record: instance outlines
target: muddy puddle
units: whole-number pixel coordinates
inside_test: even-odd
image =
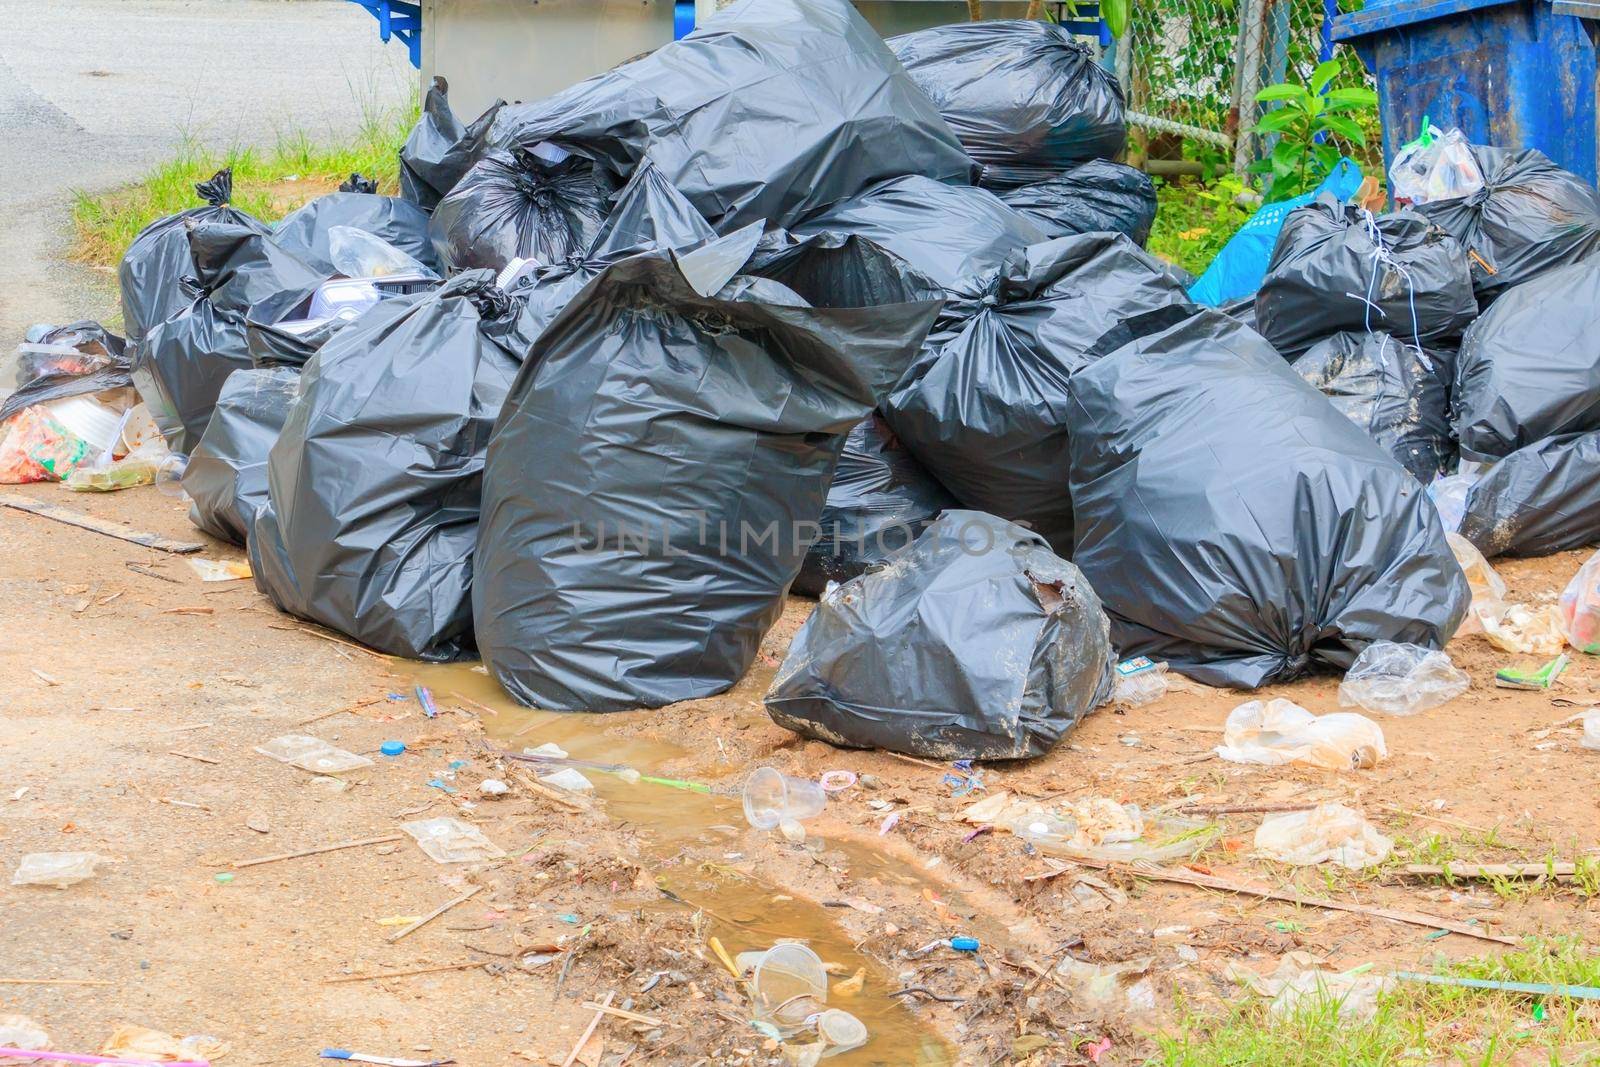
[[[867,1027],[872,1038],[861,1048],[829,1058],[826,1063],[840,1067],[939,1067],[955,1062],[954,1050],[899,1000],[886,994],[899,983],[875,960],[859,952],[826,907],[734,868],[746,823],[736,786],[718,783],[711,794],[642,781],[633,784],[613,774],[585,770],[610,819],[637,832],[643,847],[658,860],[669,860],[688,847],[713,848],[736,856],[725,862],[665,865],[659,884],[684,903],[676,904],[664,896],[661,907],[696,907],[705,913],[708,928],[731,954],[767,948],[780,939],[803,940],[824,960],[845,969],[833,981],[866,969],[866,988],[853,998],[832,997],[828,1005],[851,1012]],[[655,738],[632,736],[612,728],[632,716],[546,713],[517,706],[477,665],[417,666],[412,673],[418,684],[429,686],[441,707],[457,702],[479,713],[490,742],[517,751],[552,741],[576,759],[631,766],[643,774],[693,782],[696,767],[687,750]],[[859,841],[825,839],[826,849],[843,857],[853,877],[935,888],[948,901],[952,895],[907,863]]]

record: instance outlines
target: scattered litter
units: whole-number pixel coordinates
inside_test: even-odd
[[[1333,713],[1319,717],[1285,698],[1274,698],[1264,703],[1258,700],[1239,705],[1229,715],[1224,728],[1224,743],[1215,750],[1218,756],[1232,762],[1274,766],[1298,762],[1334,770],[1368,769],[1388,756],[1382,730],[1374,721],[1356,713]]]
[[[1145,957],[1117,964],[1096,964],[1082,961],[1068,955],[1056,966],[1055,972],[1072,988],[1075,1006],[1093,1012],[1108,1012],[1147,1017],[1158,1010],[1154,978],[1150,973],[1155,957]]]
[[[1160,863],[1193,857],[1221,831],[1212,823],[1157,812],[1147,819],[1138,805],[1123,805],[1106,798],[1088,798],[1056,806],[1015,796],[1002,790],[966,808],[961,814],[964,821],[1001,827],[1047,853],[1107,861]]]
[[[247,579],[253,577],[247,560],[224,561],[192,557],[185,561],[203,582],[223,582]]]
[[[47,852],[24,855],[11,881],[15,886],[38,885],[63,889],[94,877],[97,865],[108,861],[106,857],[92,852]]]
[[[844,791],[856,785],[859,779],[855,772],[844,770],[830,770],[823,773],[819,779],[819,784],[823,791],[830,795]]]
[[[1115,669],[1115,676],[1111,699],[1114,704],[1129,707],[1138,707],[1160,700],[1169,689],[1166,664],[1154,662],[1147,657],[1140,656],[1118,662]]]
[[[1467,691],[1471,684],[1470,676],[1454,666],[1447,653],[1414,645],[1383,641],[1366,646],[1352,664],[1339,688],[1340,705],[1398,716],[1410,715],[1439,706]]]
[[[477,788],[480,796],[491,799],[496,799],[509,794],[509,788],[505,782],[497,779],[489,778],[480,782]]]
[[[1382,834],[1358,812],[1342,804],[1328,803],[1307,812],[1288,813],[1265,818],[1256,832],[1254,842],[1257,853],[1267,858],[1297,866],[1309,866],[1326,863],[1353,870],[1363,869],[1381,863],[1392,852],[1393,842]]]
[[[1548,690],[1565,670],[1570,661],[1568,656],[1563,654],[1535,669],[1523,669],[1508,667],[1497,669],[1495,676],[1495,686],[1502,688],[1538,691]]]
[[[254,751],[279,761],[319,775],[334,775],[374,765],[370,759],[333,746],[318,738],[301,734],[287,734],[255,747]]]
[[[756,1019],[773,1024],[785,1037],[799,1032],[810,1017],[824,1010],[829,994],[826,972],[820,959],[809,947],[784,941],[761,953],[740,953],[739,965],[750,969],[751,975],[748,986]]]
[[[1332,1001],[1337,1004],[1338,1018],[1346,1022],[1366,1022],[1376,1014],[1379,995],[1393,988],[1394,982],[1390,977],[1372,973],[1370,963],[1342,972],[1329,971],[1308,952],[1292,951],[1284,956],[1271,976],[1263,976],[1236,964],[1229,964],[1228,976],[1261,996],[1273,999],[1269,1011],[1276,1017],[1291,1017],[1310,1004]]]
[[[504,858],[506,853],[483,834],[477,827],[452,817],[445,816],[434,819],[402,823],[400,829],[415,839],[426,855],[440,864],[479,861]]]
[[[1557,655],[1566,647],[1567,641],[1565,630],[1559,609],[1554,605],[1535,607],[1519,604],[1507,605],[1499,618],[1480,617],[1486,637],[1492,645],[1506,652],[1546,655]]]

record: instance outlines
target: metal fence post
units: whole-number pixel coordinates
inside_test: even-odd
[[[1234,172],[1242,176],[1256,157],[1258,137],[1250,131],[1258,118],[1258,106],[1254,97],[1261,87],[1261,69],[1263,57],[1266,0],[1241,0],[1236,54],[1233,102],[1229,117],[1235,125]]]

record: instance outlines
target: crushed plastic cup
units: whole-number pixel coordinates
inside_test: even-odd
[[[1600,552],[1596,552],[1580,568],[1560,597],[1559,607],[1568,642],[1574,649],[1587,654],[1600,654]]]
[[[1265,857],[1297,866],[1311,866],[1326,863],[1352,870],[1363,869],[1381,863],[1392,851],[1393,841],[1382,834],[1357,811],[1342,804],[1325,803],[1309,811],[1287,813],[1266,818],[1258,828],[1254,840],[1256,852]]]
[[[49,852],[24,855],[12,879],[12,884],[17,886],[40,885],[63,889],[94,877],[97,864],[107,861],[105,857],[93,852]]]
[[[1299,763],[1335,770],[1369,769],[1388,756],[1382,729],[1372,720],[1358,714],[1344,712],[1318,716],[1282,697],[1265,702],[1256,699],[1237,706],[1229,715],[1224,727],[1224,744],[1214,750],[1222,758],[1231,762],[1272,766]]]
[[[505,851],[486,837],[477,827],[455,818],[446,816],[433,819],[403,823],[400,828],[415,839],[425,854],[436,862],[443,864],[491,860],[506,857]]]
[[[761,830],[771,830],[786,822],[799,823],[820,813],[826,805],[827,795],[819,783],[785,775],[771,767],[759,767],[746,780],[743,795],[744,812],[751,826]]]
[[[816,1028],[826,1047],[821,1058],[845,1053],[866,1044],[870,1036],[868,1029],[856,1016],[840,1009],[827,1009],[816,1019]]]
[[[828,994],[827,975],[823,963],[813,950],[802,944],[785,942],[773,946],[755,963],[750,988],[758,1017],[790,1033],[798,1032],[810,1017],[823,1010]]]
[[[1446,653],[1413,644],[1379,641],[1362,650],[1346,674],[1339,688],[1340,705],[1398,716],[1410,715],[1439,706],[1466,692],[1471,686],[1470,677],[1454,665]]]

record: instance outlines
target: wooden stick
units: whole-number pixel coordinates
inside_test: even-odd
[[[484,887],[479,885],[473,887],[468,891],[443,904],[386,938],[387,942],[392,943],[398,941],[449,910],[471,898],[481,891]]]
[[[211,721],[187,724],[164,729],[160,732],[183,732],[212,727],[214,725]]]
[[[39,979],[17,978],[0,978],[0,985],[28,985],[51,986],[109,986],[116,983],[106,980],[78,979]]]
[[[157,534],[124,527],[119,523],[55,504],[36,500],[16,493],[0,493],[0,506],[26,512],[49,520],[94,532],[126,542],[174,554],[191,554],[201,552],[205,546],[201,543],[180,541]]]
[[[563,1062],[561,1067],[571,1067],[593,1033],[605,1015],[605,1008],[609,1007],[615,996],[615,991],[611,989],[598,1007],[596,1013]]]
[[[181,580],[157,572],[132,561],[125,561],[125,567],[135,572],[172,584],[182,584]]]
[[[483,703],[466,696],[458,692],[452,692],[451,695],[458,699],[474,706],[492,716],[497,717],[499,713],[498,710]]]
[[[1468,879],[1513,878],[1534,878],[1553,877],[1558,879],[1574,877],[1578,869],[1574,863],[1523,863],[1516,864],[1442,865],[1420,864],[1408,864],[1404,869],[1405,873],[1413,875],[1447,875]]]
[[[1255,814],[1314,810],[1319,805],[1307,803],[1285,803],[1279,804],[1204,806],[1191,806],[1181,805],[1176,809],[1188,814],[1203,815],[1244,814]]]
[[[288,630],[300,632],[337,644],[354,649],[374,658],[387,661],[391,661],[395,658],[375,651],[355,643],[310,627],[299,625],[269,626],[273,629]]]
[[[1419,811],[1412,811],[1396,805],[1380,802],[1373,805],[1377,808],[1413,818],[1418,818],[1433,821],[1478,833],[1490,833],[1489,829],[1480,827],[1461,821],[1442,816]]]
[[[949,769],[943,766],[918,758],[890,751],[884,750],[883,754],[902,761],[922,766],[945,774]]]
[[[1098,869],[1123,871],[1138,877],[1257,897],[1308,906],[1367,915],[1434,929],[1441,929],[1482,940],[1515,946],[1520,943],[1516,938],[1491,934],[1469,924],[1430,914],[1390,909],[1304,896],[1296,891],[1284,891],[1247,883],[1234,881],[1186,869],[1162,868],[1147,863],[1123,864],[1073,856],[1073,863]]]
[[[656,1027],[664,1027],[678,1025],[633,1012],[588,1001],[584,1001],[580,1006],[585,1008],[603,1012],[607,1014],[633,1022]]]
[[[367,707],[377,703],[384,699],[380,697],[360,701],[348,707],[345,707],[322,713],[296,723],[296,727],[304,727],[347,712],[353,713],[357,709]]]
[[[381,980],[385,979],[469,969],[483,967],[486,961],[471,961],[461,963],[415,968],[361,975],[343,976],[323,979],[323,984],[332,984]]]
[[[586,806],[563,795],[559,789],[539,783],[530,773],[517,769],[508,767],[508,772],[512,778],[529,791],[545,798],[570,811],[577,812],[585,812],[591,810]]]
[[[262,864],[303,857],[356,847],[400,841],[406,836],[400,833],[387,835],[340,842],[292,852],[277,854],[250,860],[234,862],[231,867],[239,869]]]
[[[167,754],[198,761],[204,763],[214,765],[219,765],[222,761],[217,759],[201,755],[178,750],[168,750]]]

